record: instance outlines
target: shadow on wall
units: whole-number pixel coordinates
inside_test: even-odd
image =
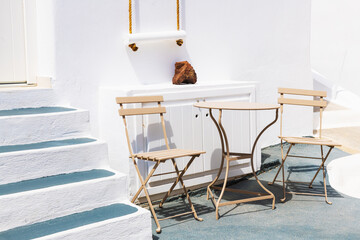
[[[222,156],[222,149],[220,148],[216,148],[211,154],[210,163],[211,169],[216,169],[220,167]],[[226,165],[226,159],[224,162],[224,168]]]
[[[156,42],[142,43],[136,43],[139,48],[135,53],[127,46],[127,53],[129,57],[130,62],[133,67],[134,71],[139,83],[146,85],[159,83],[166,82],[171,82],[175,71],[175,63],[179,61],[188,61],[191,63],[189,55],[186,48],[186,38],[182,47],[177,45],[175,40],[168,40]]]
[[[136,43],[138,49],[135,53],[128,47],[126,46],[129,59],[139,83],[145,85],[167,82],[172,82],[172,78],[175,70],[175,63],[181,61],[187,61],[192,63],[186,48],[187,39],[184,39],[184,43],[181,47],[177,45],[176,40],[167,40],[143,43],[141,42]],[[140,9],[142,4],[140,0],[134,0],[135,7],[133,9],[134,13],[133,26],[133,33],[137,33],[142,32],[143,26],[140,17]],[[182,1],[180,5],[180,29],[186,30],[185,21],[185,16],[184,14],[186,6],[186,1]],[[174,21],[174,28],[170,31],[176,31],[176,18],[168,21]],[[153,32],[163,31],[159,25],[160,30],[154,26]],[[164,24],[165,26],[169,24]]]
[[[138,134],[136,137],[136,142],[134,139],[131,144],[133,149],[138,149],[137,144],[141,142],[143,142],[143,143],[145,147],[144,151],[148,151],[150,152],[154,151],[165,150],[166,148],[162,127],[161,123],[152,123],[154,124],[149,124],[147,128],[147,137],[142,134]],[[164,121],[165,123],[166,131],[170,148],[172,149],[177,147],[176,144],[171,142],[171,139],[174,135],[169,121]],[[161,144],[159,146],[158,142],[159,144],[161,140]],[[140,152],[140,148],[139,151],[137,152]]]

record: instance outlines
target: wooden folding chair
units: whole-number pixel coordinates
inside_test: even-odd
[[[283,199],[280,199],[283,203],[286,199],[285,183],[291,181],[285,181],[284,176],[284,164],[287,157],[307,158],[316,159],[321,159],[321,163],[313,178],[309,184],[309,188],[311,188],[314,181],[320,170],[322,169],[323,175],[324,194],[308,193],[292,192],[288,192],[290,193],[308,195],[324,196],[326,203],[331,204],[328,200],[327,196],[326,181],[325,163],[330,153],[335,146],[340,146],[340,144],[327,139],[322,138],[322,123],[323,111],[327,104],[323,98],[327,96],[325,91],[319,91],[298,89],[280,88],[279,87],[278,92],[281,95],[277,102],[281,105],[280,108],[281,115],[280,122],[280,129],[281,149],[282,160],[281,165],[276,174],[272,182],[269,182],[270,186],[275,182],[281,169],[283,181],[279,181],[283,183]],[[305,106],[318,107],[320,108],[320,120],[319,137],[314,138],[300,137],[284,137],[282,134],[283,106],[284,104]],[[294,155],[289,155],[290,149],[296,144],[302,144],[319,145],[321,152],[321,157],[298,156]],[[285,98],[283,94],[293,95],[310,96],[314,98],[312,100]],[[290,144],[290,145],[285,155],[284,154],[284,143],[286,142]],[[323,146],[328,146],[329,149],[324,158],[324,153]],[[301,181],[296,183],[302,183]]]
[[[138,96],[134,97],[120,97],[116,98],[116,102],[120,105],[119,115],[123,118],[125,129],[126,137],[130,154],[130,158],[132,158],[135,168],[141,183],[141,186],[131,201],[133,204],[143,190],[157,226],[156,232],[161,233],[161,228],[159,221],[184,215],[188,214],[192,214],[196,220],[202,221],[202,219],[198,217],[182,178],[190,166],[194,159],[204,153],[206,152],[202,151],[177,149],[170,149],[166,132],[163,114],[166,113],[166,108],[161,106],[161,102],[163,102],[163,96]],[[163,198],[159,205],[160,209],[165,201],[171,193],[176,185],[180,182],[189,203],[191,211],[160,219],[158,219],[152,204],[146,185],[159,165],[170,159],[173,164],[177,178]],[[166,147],[168,149],[159,151],[140,153],[134,154],[130,142],[126,119],[126,116],[142,115],[146,115],[149,114],[160,114],[161,123]],[[143,178],[139,170],[136,159],[155,162],[155,164],[145,180]],[[140,104],[149,103],[157,103],[157,107],[147,108],[124,108],[123,104],[133,104],[136,103]],[[190,159],[183,170],[178,169],[175,159],[181,157],[190,157]]]

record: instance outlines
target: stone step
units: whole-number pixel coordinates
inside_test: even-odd
[[[43,107],[39,108],[32,108],[22,109],[4,110],[0,111],[0,145],[11,145],[26,144],[47,141],[56,139],[73,138],[86,135],[89,131],[89,112],[84,110],[56,107]]]
[[[22,108],[7,110],[1,110],[0,113],[0,117],[6,116],[10,116],[29,115],[39,114],[54,113],[71,111],[77,110],[73,108],[60,107],[54,106],[53,107],[49,107],[31,108]]]
[[[57,218],[11,229],[0,233],[0,239],[13,240],[38,239],[81,239],[94,240],[105,239],[109,240],[114,239],[151,239],[151,221],[149,211],[127,202],[120,202],[86,211],[72,214]]]
[[[0,184],[4,184],[38,178],[77,171],[84,171],[99,168],[105,168],[108,164],[107,146],[106,143],[90,138],[77,138],[75,139],[70,139],[50,141],[30,144],[20,145],[0,146],[0,161],[1,165]]]
[[[0,185],[0,206],[7,206],[1,208],[0,215],[0,231],[4,231],[13,228],[38,222],[60,217],[78,212],[85,211],[127,199],[127,176],[121,173],[116,173],[103,169],[94,169],[94,170],[70,173],[12,183]]]
[[[0,88],[0,99],[3,99],[3,101],[0,101],[0,110],[4,110],[24,108],[28,108],[33,107],[37,108],[47,106],[53,106],[58,104],[58,101],[52,89],[44,88],[14,88],[10,89],[6,88]]]

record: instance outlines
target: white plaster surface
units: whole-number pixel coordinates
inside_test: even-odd
[[[76,0],[37,0],[38,71],[38,75],[52,77],[54,93],[62,103],[83,109],[89,109],[91,116],[91,133],[97,137],[102,130],[113,130],[114,126],[100,124],[100,109],[107,108],[117,114],[117,105],[99,105],[99,89],[104,87],[120,89],[134,85],[147,87],[158,83],[171,85],[175,62],[187,60],[191,63],[197,72],[199,84],[213,82],[221,83],[228,80],[258,82],[256,102],[277,102],[277,87],[312,88],[312,82],[310,68],[310,0],[297,1],[269,0],[246,1],[188,0],[181,0],[181,28],[186,31],[186,40],[181,48],[173,41],[159,42],[143,45],[139,44],[139,50],[134,53],[122,41],[128,33],[128,2],[115,0]],[[127,183],[114,177],[106,180],[74,184],[29,192],[9,195],[0,199],[0,206],[7,206],[0,211],[0,229],[5,229],[88,209],[124,198],[127,193]],[[78,110],[72,113],[48,114],[43,116],[11,117],[0,119],[0,144],[17,144],[87,135],[88,127],[88,113]],[[134,9],[134,32],[154,32],[176,30],[176,1],[158,0],[156,1],[136,1],[137,5]],[[72,236],[64,235],[69,239],[119,239],[124,235],[124,239],[132,239],[151,238],[150,214],[139,215],[131,230],[127,221],[121,221],[120,225],[103,225],[98,232],[85,228]],[[37,95],[36,90],[19,95],[9,94],[1,95],[0,109],[46,106],[58,104],[48,93]],[[301,108],[288,111],[288,135],[310,135],[312,131],[312,112]],[[275,125],[263,138],[264,145],[277,142],[278,131]],[[260,128],[273,119],[273,114],[260,114]],[[129,168],[128,158],[110,160],[118,161],[122,172],[126,172]],[[299,115],[304,116],[301,126],[296,126]],[[124,149],[124,145],[118,146],[113,144],[115,148]],[[143,225],[145,232],[139,230]],[[114,131],[118,135],[122,134]]]
[[[106,143],[99,141],[94,142],[58,147],[47,148],[5,153],[0,153],[0,160],[1,164],[0,169],[0,184],[4,184],[54,175],[79,171],[85,171],[98,168],[105,168],[108,164],[107,146]]]
[[[53,106],[58,104],[58,100],[53,89],[42,88],[24,87],[20,87],[18,88],[0,88],[0,110],[5,110],[23,108],[27,108],[31,107],[34,108],[48,106]]]
[[[335,85],[350,90],[360,96],[360,73],[358,64],[360,61],[360,47],[359,43],[360,39],[360,1],[356,0],[313,0],[311,11],[311,61],[312,67]]]
[[[39,24],[38,28],[41,57],[39,61],[39,75],[53,77],[53,86],[56,94],[73,106],[90,110],[92,134],[98,137],[101,128],[110,129],[114,126],[100,125],[100,109],[112,107],[99,105],[99,91],[100,87],[121,88],[131,85],[151,85],[159,83],[171,84],[175,62],[186,60],[190,62],[196,70],[199,83],[222,82],[229,80],[259,82],[257,102],[277,102],[277,87],[312,88],[310,65],[310,0],[299,1],[267,0],[249,1],[181,0],[181,28],[186,31],[186,40],[181,48],[173,41],[158,42],[140,45],[138,51],[134,52],[122,42],[128,33],[128,2],[115,0],[95,0],[90,3],[86,0],[73,1],[69,0],[37,0]],[[168,31],[176,30],[176,1],[158,0],[156,1],[136,1],[134,9],[134,33]],[[288,114],[289,135],[310,135],[312,131],[312,112],[300,109]],[[278,142],[278,129],[272,128],[264,136],[264,146]],[[260,125],[264,125],[273,117],[264,112]],[[295,127],[298,115],[305,116],[300,126]]]
[[[360,198],[360,178],[359,174],[360,164],[360,153],[352,155],[333,160],[327,166],[327,170],[329,177],[329,181],[331,186],[338,191],[342,193],[356,198]]]
[[[117,173],[116,175],[104,178],[97,179],[75,183],[62,185],[30,191],[0,196],[0,205],[5,207],[0,210],[0,231],[2,231],[16,227],[67,215],[119,202],[127,198],[127,179],[125,174]]]
[[[76,239],[97,240],[103,239],[110,240],[126,240],[131,239],[144,240],[148,240],[152,239],[151,220],[150,212],[147,210],[130,203],[131,202],[121,202],[131,206],[136,207],[138,211],[132,214],[126,215],[122,217],[116,218],[93,224],[50,235],[41,238],[37,238],[37,240],[72,240]]]
[[[28,115],[6,116],[0,117],[0,145],[12,145],[33,143],[57,139],[73,138],[89,134],[89,112],[85,110],[77,110],[73,111]]]
[[[324,129],[348,127],[359,127],[360,125],[360,109],[358,110],[346,109],[344,110],[324,111],[323,116],[323,123],[322,128]]]

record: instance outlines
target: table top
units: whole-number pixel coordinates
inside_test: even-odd
[[[250,102],[200,102],[193,105],[196,107],[201,108],[212,109],[233,110],[267,110],[278,109],[280,106],[276,104],[270,104]]]

